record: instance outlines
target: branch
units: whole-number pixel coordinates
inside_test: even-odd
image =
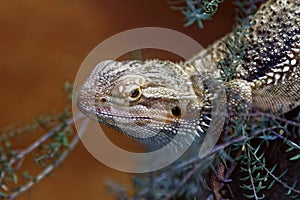
[[[9,200],[13,200],[14,199],[22,193],[26,191],[36,184],[51,172],[55,168],[64,161],[69,154],[75,147],[78,143],[80,136],[85,132],[88,122],[87,118],[83,122],[81,127],[77,134],[74,136],[67,149],[56,159],[49,165],[40,173],[25,184],[18,188],[17,191],[13,192],[10,194],[4,194]],[[31,153],[45,142],[51,139],[51,137],[55,135],[58,131],[66,129],[74,124],[74,122],[82,118],[84,116],[82,115],[77,115],[73,118],[69,118],[66,122],[55,127],[53,129],[42,136],[35,141],[29,146],[25,149],[17,153],[17,155],[13,157],[12,158],[8,163],[8,166],[12,167],[17,161],[20,161],[24,160],[27,155]],[[3,179],[5,176],[5,172],[1,172],[0,182],[2,186],[6,187],[3,183]],[[18,166],[18,168],[20,167],[22,166]]]

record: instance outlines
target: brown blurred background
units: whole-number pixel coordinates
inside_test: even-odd
[[[68,102],[62,88],[63,84],[67,81],[73,81],[80,64],[88,53],[100,42],[117,33],[133,28],[151,26],[170,28],[186,34],[197,40],[205,47],[231,30],[234,16],[234,12],[230,1],[223,2],[216,16],[210,21],[204,23],[205,28],[201,30],[195,25],[187,28],[183,27],[184,17],[180,12],[171,10],[166,0],[130,0],[126,1],[116,0],[46,0],[42,1],[34,0],[0,0],[0,51],[1,55],[0,66],[0,105],[1,109],[0,116],[0,129],[12,124],[29,121],[42,114],[62,111]],[[102,199],[113,199],[107,194],[104,182],[107,178],[113,179],[122,185],[130,187],[130,174],[119,172],[102,165],[87,152],[80,143],[74,151],[66,160],[63,165],[54,170],[54,176],[45,179],[33,188],[30,193],[26,193],[17,199],[28,199],[29,195],[34,200],[62,200],[69,199],[76,200],[87,199],[91,200]],[[124,144],[131,143],[127,138],[121,139]],[[113,137],[119,138],[119,134],[112,133]]]

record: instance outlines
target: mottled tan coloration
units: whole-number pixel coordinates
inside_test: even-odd
[[[138,61],[128,61],[124,62],[106,61],[99,63],[89,78],[82,87],[78,97],[78,105],[81,111],[90,117],[102,123],[112,127],[130,136],[145,142],[155,142],[159,144],[165,144],[169,142],[172,137],[178,133],[185,137],[190,133],[190,136],[203,135],[204,131],[208,128],[210,119],[210,113],[205,114],[205,111],[210,111],[211,101],[212,96],[204,86],[205,78],[200,76],[197,83],[193,81],[192,76],[183,69],[183,64],[177,64],[167,61],[151,60],[146,62]],[[193,78],[198,76],[194,68]]]
[[[246,46],[245,55],[241,61],[234,60],[231,62],[239,62],[237,68],[236,74],[233,78],[237,80],[245,80],[249,83],[252,95],[252,102],[253,106],[263,111],[270,111],[274,113],[284,113],[300,105],[300,50],[300,0],[270,0],[260,8],[256,14],[251,18],[250,22],[251,26],[247,28],[242,29],[236,33],[232,33],[226,36],[209,47],[206,52],[201,52],[190,61],[195,65],[203,68],[203,60],[210,58],[214,64],[224,60],[228,54],[229,50],[227,45],[232,43],[232,41],[244,41]]]
[[[252,106],[263,111],[268,111],[278,114],[286,112],[300,105],[300,0],[271,0],[260,8],[250,21],[251,26],[241,29],[222,38],[187,62],[178,64],[167,61],[154,60],[144,61],[128,61],[122,62],[104,61],[99,64],[81,88],[78,98],[78,107],[82,112],[101,123],[108,125],[126,134],[143,141],[150,137],[151,142],[166,144],[175,134],[182,134],[183,139],[193,135],[202,136],[210,124],[212,100],[215,98],[213,93],[207,89],[207,81],[219,76],[223,73],[218,64],[225,60],[230,52],[228,45],[238,41],[243,41],[246,46],[244,54],[241,60],[232,60],[237,65],[236,72],[232,78],[223,84],[227,94],[228,109],[230,117],[236,117],[240,111],[247,112]],[[215,192],[219,188],[213,188]],[[217,71],[212,71],[215,67]]]

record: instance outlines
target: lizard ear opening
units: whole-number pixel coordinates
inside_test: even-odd
[[[102,97],[100,98],[100,102],[105,103],[107,101],[106,98]]]
[[[181,111],[180,107],[176,106],[172,108],[171,111],[173,115],[178,117],[179,116],[181,115]]]

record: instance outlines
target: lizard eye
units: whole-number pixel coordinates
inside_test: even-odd
[[[139,88],[135,88],[137,89],[133,89],[129,94],[130,98],[133,100],[134,100],[138,99],[141,95],[141,89]]]

